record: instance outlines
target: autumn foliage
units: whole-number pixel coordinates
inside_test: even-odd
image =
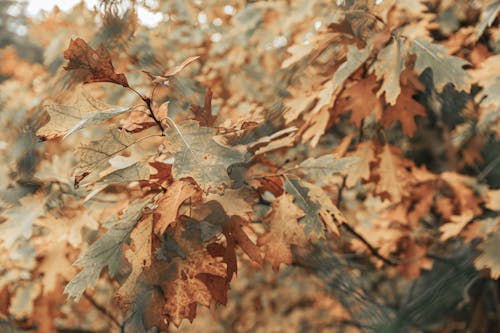
[[[0,50],[0,74],[6,78],[0,85],[0,332],[58,332],[147,332],[151,331],[320,332],[418,332],[499,331],[500,223],[500,31],[498,25],[499,1],[242,1],[160,1],[155,4],[109,0],[90,11],[82,3],[67,13],[56,10],[30,22],[28,35],[43,51],[42,62],[30,62],[11,45]],[[164,17],[155,29],[139,25],[136,10],[145,8]]]

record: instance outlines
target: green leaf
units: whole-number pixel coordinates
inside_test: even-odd
[[[415,70],[419,75],[427,68],[431,68],[433,75],[433,80],[437,90],[441,92],[446,84],[450,83],[454,84],[457,90],[469,91],[471,84],[471,77],[462,67],[470,63],[460,57],[448,56],[446,47],[438,44],[432,43],[423,39],[415,39],[412,46],[411,53],[416,55]]]
[[[497,0],[492,2],[485,8],[481,14],[481,15],[477,31],[477,35],[476,35],[478,39],[481,37],[487,27],[491,26],[497,16],[500,9],[500,1]]]
[[[224,146],[218,143],[214,140],[215,130],[211,128],[199,127],[198,122],[193,120],[189,120],[177,125],[172,121],[170,122],[171,128],[165,131],[167,149],[172,152],[174,157],[173,174],[176,179],[184,177],[191,177],[205,190],[212,187],[218,187],[230,184],[231,179],[228,175],[228,167],[234,164],[244,162],[244,153],[233,148]]]
[[[305,232],[308,237],[312,234],[318,238],[322,238],[324,235],[324,224],[319,215],[321,206],[318,202],[313,202],[308,195],[309,189],[301,185],[299,180],[286,178],[284,185],[284,190],[295,198],[294,202],[298,207],[302,209],[305,215],[299,219],[299,223],[302,224]]]
[[[64,293],[78,301],[81,297],[87,287],[95,284],[102,270],[107,266],[110,276],[112,277],[121,270],[122,250],[123,243],[128,240],[130,234],[142,216],[142,210],[149,202],[151,198],[147,198],[134,203],[126,210],[121,218],[113,224],[111,228],[100,238],[89,247],[83,256],[77,259],[74,264],[83,268],[69,283],[64,289]]]
[[[321,180],[322,178],[330,176],[331,174],[340,172],[345,170],[351,166],[360,159],[356,157],[349,157],[345,158],[337,159],[334,154],[329,154],[314,158],[309,158],[301,163],[300,162],[299,166],[309,179]]]
[[[377,60],[373,65],[372,68],[375,73],[378,80],[383,78],[383,82],[377,94],[378,97],[385,92],[385,99],[389,104],[394,105],[401,91],[400,84],[400,77],[402,72],[405,68],[409,50],[409,46],[405,38],[395,38],[391,43],[384,48],[378,53]]]
[[[50,121],[37,131],[37,135],[49,139],[55,138],[61,136],[65,137],[73,133],[79,129],[84,128],[97,123],[101,121],[109,119],[129,111],[131,107],[115,107],[95,99],[87,92],[83,90],[75,104],[71,105],[49,104],[44,106],[42,110],[47,111],[50,117]]]

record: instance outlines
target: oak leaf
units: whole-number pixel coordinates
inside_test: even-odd
[[[140,221],[131,233],[130,237],[132,241],[133,247],[129,249],[125,252],[125,256],[131,266],[131,272],[130,274],[117,292],[117,297],[121,300],[119,301],[126,304],[132,302],[134,292],[136,292],[136,284],[139,277],[143,270],[149,268],[151,265],[153,252],[152,247],[153,215],[150,214]]]
[[[76,70],[82,75],[84,83],[101,82],[108,82],[118,84],[128,88],[128,81],[124,74],[119,74],[115,72],[109,52],[103,44],[102,44],[95,50],[91,47],[81,38],[71,39],[68,49],[64,50],[64,58],[70,61],[68,63],[64,68],[67,70]]]
[[[215,133],[215,129],[203,127],[199,126],[197,121],[189,120],[179,124],[171,123],[172,127],[165,131],[166,139],[165,144],[168,150],[173,153],[174,158],[173,171],[174,178],[192,177],[199,185],[204,190],[229,185],[231,180],[228,174],[228,167],[234,164],[244,162],[244,153],[234,148],[221,145],[214,140]]]
[[[426,116],[426,112],[424,107],[413,99],[412,96],[413,91],[409,88],[403,88],[403,92],[397,99],[395,105],[389,106],[383,113],[381,122],[382,121],[384,128],[388,128],[393,122],[398,121],[401,123],[403,133],[411,137],[413,136],[417,128],[414,118],[417,116]]]
[[[377,60],[372,66],[372,69],[375,73],[379,81],[383,77],[383,82],[377,93],[377,97],[380,97],[385,92],[385,99],[388,104],[394,105],[401,92],[400,83],[400,78],[401,74],[405,68],[409,50],[409,46],[405,38],[395,38],[390,44],[385,47],[378,53]]]
[[[8,248],[12,246],[20,238],[30,239],[33,232],[33,224],[37,219],[45,214],[45,198],[41,195],[36,194],[36,195],[27,196],[20,199],[20,205],[5,209],[1,214],[8,219],[0,224],[0,244]]]
[[[393,203],[401,202],[402,196],[406,194],[404,186],[407,185],[403,182],[400,181],[405,178],[409,179],[413,178],[411,176],[401,163],[399,157],[391,151],[389,145],[385,145],[382,151],[378,156],[380,160],[380,164],[378,169],[380,178],[376,186],[376,193],[383,194],[385,193],[389,195]]]
[[[413,44],[410,52],[416,55],[416,61],[414,67],[415,71],[420,75],[426,68],[431,68],[433,75],[433,80],[437,90],[441,92],[446,84],[450,83],[454,84],[457,89],[469,92],[471,85],[471,77],[462,67],[469,64],[466,60],[458,57],[447,55],[447,47],[430,42],[424,39],[413,39]]]
[[[302,225],[297,221],[305,215],[303,211],[294,204],[294,197],[289,194],[283,194],[272,203],[272,209],[266,218],[269,223],[269,229],[266,234],[259,237],[258,244],[263,247],[266,261],[270,262],[273,268],[277,270],[281,263],[288,264],[292,264],[292,253],[290,247],[292,245],[304,246],[307,242],[307,238]]]
[[[75,185],[78,185],[83,179],[87,178],[85,182],[89,184],[96,181],[101,178],[101,172],[107,169],[110,165],[110,161],[114,156],[118,156],[135,143],[136,141],[133,136],[125,131],[113,127],[105,136],[98,140],[89,143],[78,148],[78,152],[80,156],[80,160],[75,171]]]
[[[310,190],[307,186],[303,186],[299,180],[287,178],[284,183],[284,190],[294,197],[294,202],[305,214],[299,219],[299,223],[303,226],[305,233],[310,238],[312,233],[317,239],[324,237],[324,224],[321,218],[321,203],[312,199],[309,195]]]
[[[370,163],[376,160],[375,155],[374,147],[372,141],[365,141],[357,145],[356,151],[348,156],[353,156],[358,158],[358,161],[352,166],[347,174],[346,185],[349,187],[353,187],[358,181],[363,180],[369,180],[371,171]]]
[[[299,164],[298,168],[308,177],[312,179],[319,180],[326,177],[331,176],[332,174],[341,172],[352,167],[354,163],[358,161],[358,158],[354,157],[338,158],[333,154],[329,154],[314,158],[309,158]]]
[[[195,196],[198,192],[198,188],[195,185],[188,181],[182,179],[173,182],[172,184],[168,186],[167,191],[160,199],[157,207],[154,211],[160,216],[155,220],[154,227],[154,231],[158,236],[164,233],[168,226],[176,221],[178,216],[178,211],[181,205],[188,199]]]
[[[198,56],[191,56],[184,60],[181,64],[174,67],[166,71],[162,74],[153,74],[149,72],[145,71],[143,71],[153,83],[158,84],[169,85],[169,82],[170,78],[174,76],[180,72],[185,68],[195,61],[200,57]]]
[[[375,76],[372,75],[347,87],[342,93],[340,97],[340,100],[336,106],[338,108],[344,109],[346,111],[351,109],[350,121],[355,124],[357,128],[361,127],[362,121],[373,113],[376,120],[380,120],[382,113],[382,104],[380,100],[376,95],[374,91],[378,85]]]
[[[490,269],[492,279],[498,279],[500,276],[500,257],[498,251],[498,244],[500,244],[500,231],[498,231],[488,237],[484,242],[479,245],[479,249],[483,252],[476,258],[475,262],[475,266],[479,269],[487,268]]]
[[[354,73],[368,58],[371,53],[371,45],[368,45],[364,48],[360,50],[354,45],[349,45],[347,51],[347,56],[346,60],[343,64],[339,66],[332,79],[332,82],[334,90],[338,89],[342,85],[346,79]]]
[[[439,229],[442,233],[440,240],[445,241],[453,237],[458,236],[465,226],[472,220],[473,216],[472,211],[466,211],[459,215],[455,215],[450,218],[451,221],[441,226]]]
[[[84,255],[77,259],[74,264],[83,268],[69,283],[64,289],[64,293],[78,301],[81,297],[88,286],[95,284],[102,270],[107,266],[109,273],[112,277],[120,271],[121,267],[123,244],[128,238],[135,226],[142,217],[142,210],[150,201],[150,197],[134,202],[112,226],[108,231],[88,248]]]
[[[184,259],[176,258],[165,268],[165,272],[158,284],[163,286],[163,293],[166,301],[163,307],[165,318],[178,327],[183,319],[193,320],[196,315],[197,304],[209,307],[213,300],[225,304],[227,289],[229,288],[226,277],[226,266],[216,258],[212,257],[205,249],[200,249],[199,246],[189,250]]]
[[[245,218],[252,216],[254,213],[253,204],[255,200],[255,193],[248,189],[242,188],[240,189],[225,189],[223,193],[210,193],[205,197],[207,201],[214,200],[220,203],[228,216],[236,215]]]
[[[131,107],[118,107],[109,105],[92,97],[88,92],[82,90],[75,104],[71,105],[51,104],[47,104],[43,106],[43,110],[49,114],[50,118],[49,122],[42,127],[37,131],[37,135],[46,139],[52,139],[61,136],[65,137],[80,129],[93,125],[105,120],[109,119],[130,111]]]

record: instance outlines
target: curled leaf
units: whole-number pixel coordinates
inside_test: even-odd
[[[128,88],[128,81],[124,74],[119,74],[115,72],[109,52],[103,44],[102,44],[95,50],[91,47],[81,38],[71,39],[69,47],[64,52],[64,58],[70,61],[64,68],[67,70],[75,70],[80,71],[83,77],[84,83],[101,82],[108,82],[118,84]]]

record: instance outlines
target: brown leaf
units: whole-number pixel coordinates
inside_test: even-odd
[[[71,39],[69,47],[64,52],[64,58],[70,61],[64,68],[67,70],[76,70],[80,72],[83,77],[84,83],[101,82],[108,82],[118,84],[128,88],[128,81],[124,74],[119,74],[115,72],[109,52],[103,44],[102,44],[95,50],[88,45],[82,38]]]
[[[212,98],[213,94],[211,89],[209,88],[205,91],[204,103],[203,107],[196,105],[191,105],[191,109],[195,116],[194,119],[198,121],[201,126],[205,126],[212,127],[217,117],[212,114]]]
[[[408,172],[403,168],[397,155],[392,152],[389,145],[385,145],[382,152],[378,155],[380,159],[379,173],[380,179],[377,184],[376,188],[376,192],[380,194],[388,193],[391,199],[394,203],[401,201],[404,193],[404,183],[400,181]]]
[[[414,118],[417,116],[425,116],[426,114],[425,108],[419,103],[412,98],[412,89],[403,87],[402,92],[398,97],[395,105],[389,107],[383,112],[382,121],[384,128],[388,128],[393,122],[398,121],[401,123],[403,133],[411,137],[413,136],[416,129],[416,124]]]
[[[198,193],[198,188],[190,182],[183,180],[177,180],[168,187],[167,191],[158,202],[158,206],[155,210],[155,213],[160,213],[160,218],[154,222],[154,232],[159,235],[164,233],[169,225],[176,221],[180,206],[189,198]]]
[[[279,269],[280,263],[292,264],[292,258],[291,245],[296,245],[303,246],[308,242],[303,227],[298,223],[298,219],[305,215],[304,212],[293,203],[294,197],[288,194],[283,194],[272,203],[272,209],[270,213],[267,217],[270,226],[268,232],[258,238],[258,244],[263,247],[265,254],[265,260],[269,262],[275,270]]]
[[[178,327],[183,319],[186,318],[192,321],[196,314],[197,303],[208,307],[212,300],[219,301],[226,300],[220,293],[227,293],[229,285],[221,280],[226,280],[226,269],[224,264],[214,258],[205,250],[200,250],[190,254],[189,257],[178,262],[174,280],[166,281],[164,292],[166,302],[164,306],[164,310],[168,320]],[[218,290],[214,290],[214,288],[222,288]]]
[[[142,221],[141,220],[132,232],[130,236],[133,242],[133,248],[126,251],[125,255],[131,266],[131,272],[127,279],[116,293],[120,300],[126,304],[132,301],[137,280],[144,269],[150,267],[152,262],[152,235],[153,219],[151,214],[147,216]]]
[[[358,144],[356,151],[347,156],[352,156],[359,157],[358,162],[347,172],[347,176],[346,185],[349,187],[353,187],[358,181],[363,180],[368,180],[370,177],[370,163],[375,161],[375,156],[373,143],[370,141],[366,141]]]
[[[451,216],[450,221],[452,221],[443,225],[439,228],[442,233],[440,240],[445,241],[453,237],[456,237],[471,220],[473,217],[472,211],[465,211],[461,215],[457,215]]]
[[[200,56],[193,56],[189,57],[180,64],[168,70],[163,74],[153,74],[149,72],[145,71],[143,71],[153,83],[158,84],[168,85],[169,83],[169,79],[177,74],[192,63],[197,60]]]
[[[355,124],[357,128],[361,127],[362,121],[373,113],[375,114],[375,119],[379,120],[382,114],[382,105],[379,98],[374,91],[378,86],[375,75],[372,75],[346,88],[341,95],[336,107],[346,111],[351,109],[350,121]]]
[[[229,241],[233,242],[237,245],[254,261],[259,264],[262,264],[262,259],[259,247],[253,243],[243,229],[247,223],[245,220],[238,216],[234,215],[230,219],[227,224],[224,232]]]

